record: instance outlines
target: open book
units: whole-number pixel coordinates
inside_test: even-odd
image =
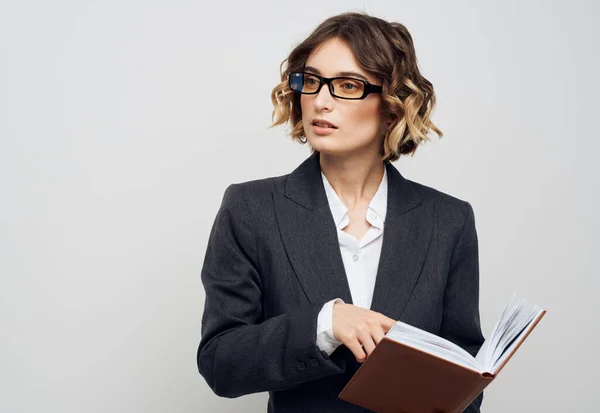
[[[412,413],[430,412],[461,413],[497,375],[545,314],[545,310],[513,294],[491,332],[475,357],[457,345],[443,338],[399,321],[389,331],[338,396],[342,399],[378,412],[395,412],[404,411]]]

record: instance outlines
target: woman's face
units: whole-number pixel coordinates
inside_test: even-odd
[[[319,152],[340,155],[368,152],[372,151],[378,154],[382,152],[381,119],[380,113],[381,95],[377,93],[371,93],[363,100],[350,100],[340,99],[332,96],[327,85],[323,85],[318,94],[313,95],[301,94],[300,98],[303,126],[309,144]],[[331,38],[313,51],[307,60],[304,71],[327,77],[343,76],[348,77],[361,78],[375,85],[379,84],[374,77],[359,68],[352,51],[345,43],[337,38]],[[334,125],[337,129],[328,129],[324,131],[313,125],[315,119],[322,119]],[[343,72],[355,72],[355,75],[341,74]]]

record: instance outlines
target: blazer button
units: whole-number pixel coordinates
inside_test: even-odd
[[[322,356],[326,359],[329,359],[329,356],[326,351],[321,351]]]
[[[316,359],[315,358],[311,358],[310,361],[311,366],[315,367],[319,366],[319,361]]]
[[[304,362],[300,362],[297,364],[297,368],[300,370],[305,370],[306,368],[306,364]]]

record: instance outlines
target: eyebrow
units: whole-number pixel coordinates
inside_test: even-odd
[[[365,81],[369,82],[369,80],[363,75],[359,73],[350,71],[345,71],[343,72],[339,72],[334,75],[337,76],[347,77],[346,76],[352,77],[356,77]],[[313,72],[318,75],[321,75],[321,72],[317,69],[311,66],[305,66],[304,70]]]

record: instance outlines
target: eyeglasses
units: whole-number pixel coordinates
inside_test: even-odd
[[[379,93],[383,90],[381,86],[371,84],[363,80],[349,77],[342,77],[326,78],[311,73],[303,72],[294,72],[289,75],[288,83],[291,90],[296,93],[307,94],[318,94],[324,84],[328,84],[331,95],[341,99],[348,99],[353,100],[364,99],[369,93]]]

